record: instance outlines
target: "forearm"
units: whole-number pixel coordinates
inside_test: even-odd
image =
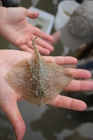
[[[0,0],[0,6],[2,6],[2,1]]]

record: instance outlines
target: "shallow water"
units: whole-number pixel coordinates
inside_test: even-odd
[[[26,125],[26,132],[24,137],[23,140],[93,140],[93,111],[85,112],[81,112],[71,111],[64,109],[54,107],[50,106],[47,105],[42,108],[40,108],[27,102],[28,101],[20,101],[22,102],[18,102],[18,106]],[[0,140],[14,140],[15,138],[14,132],[10,123],[8,119],[4,113],[0,110]],[[57,7],[52,4],[52,0],[34,0],[33,3],[29,0],[21,0],[21,5],[27,8],[31,6],[31,4],[36,5],[36,7],[40,8],[55,15],[57,8]],[[10,44],[2,38],[0,38],[0,49],[4,49],[8,48],[8,49],[12,48],[13,49],[17,49],[17,48]],[[53,47],[55,47],[55,51],[51,54],[54,55],[61,55],[62,50],[62,46],[60,42],[60,41]],[[74,93],[73,92],[74,96],[78,94],[79,95],[83,93]],[[69,94],[70,96],[70,93],[63,93],[65,94]]]

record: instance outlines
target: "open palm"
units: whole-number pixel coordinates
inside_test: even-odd
[[[28,16],[28,18],[32,18],[34,21],[34,18],[37,18],[39,14],[38,12],[31,11],[27,9],[21,7],[13,8],[7,8],[1,7],[0,10],[0,35],[4,37],[7,40],[13,44],[21,49],[26,51],[31,52],[33,51],[32,46],[32,41],[35,36],[39,36],[48,41],[53,41],[53,38],[49,35],[48,35],[39,29],[31,25],[26,19]],[[36,42],[37,48],[41,54],[44,54],[49,55],[51,51],[55,50],[54,49],[53,46],[52,46],[45,41],[40,39],[37,39]]]
[[[17,105],[17,101],[19,101],[23,98],[17,93],[5,82],[4,77],[7,72],[18,62],[24,59],[30,58],[33,55],[30,53],[21,51],[9,50],[1,50],[0,53],[0,108],[5,112],[9,119],[12,124],[16,134],[16,139],[19,140],[23,138],[25,131],[25,124],[19,111]],[[60,107],[62,107],[70,109],[78,110],[82,110],[86,109],[86,104],[82,101],[59,95],[49,104]],[[69,86],[64,90],[67,91],[76,91],[89,90],[93,90],[93,83],[92,81],[88,81],[84,80],[84,81],[77,80],[73,80]],[[63,64],[76,64],[77,62],[77,60],[75,58],[71,57],[55,57],[48,56],[44,57],[46,60],[47,61],[51,61],[56,63],[60,65]],[[91,75],[89,71],[83,70],[73,69],[69,69],[70,71],[74,73],[74,77],[77,78],[82,78],[87,79],[85,78],[90,78]]]

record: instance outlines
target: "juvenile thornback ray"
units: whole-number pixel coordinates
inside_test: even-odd
[[[23,97],[30,102],[39,105],[37,106],[42,106],[47,103],[48,103],[54,99],[65,87],[69,85],[73,78],[73,74],[68,70],[52,62],[46,62],[45,60],[39,53],[35,46],[35,41],[37,38],[36,36],[32,43],[35,54],[31,58],[23,60],[14,65],[8,72],[5,76],[5,79],[9,86],[11,87],[19,94]]]

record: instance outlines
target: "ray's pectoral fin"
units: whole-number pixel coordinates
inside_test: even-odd
[[[50,62],[46,62],[41,56],[35,46],[35,37],[33,44],[35,52],[35,55],[31,58],[23,60],[14,65],[8,72],[5,76],[5,80],[10,87],[11,87],[19,94],[27,100],[32,103],[42,106],[47,103],[53,100],[65,87],[69,85],[73,78],[73,74],[68,70],[54,63]]]
[[[42,106],[47,103],[53,100],[65,87],[69,85],[73,78],[73,74],[69,72],[70,71],[66,69],[61,67],[56,64],[50,62],[43,62],[47,64],[47,66],[45,70],[46,72],[44,77],[44,70],[43,68],[42,75],[39,80],[35,77],[33,75],[34,72],[33,71],[34,70],[33,65],[34,61],[31,59],[27,59],[29,60],[24,60],[20,62],[19,62],[11,68],[5,76],[5,80],[8,84],[11,87],[19,94],[27,100],[32,103],[36,104],[40,106]],[[40,81],[40,84],[38,86],[39,81]],[[30,61],[30,65],[29,63]],[[32,62],[32,66],[31,64]],[[47,72],[46,70],[47,68]],[[32,71],[32,74],[31,72]]]

